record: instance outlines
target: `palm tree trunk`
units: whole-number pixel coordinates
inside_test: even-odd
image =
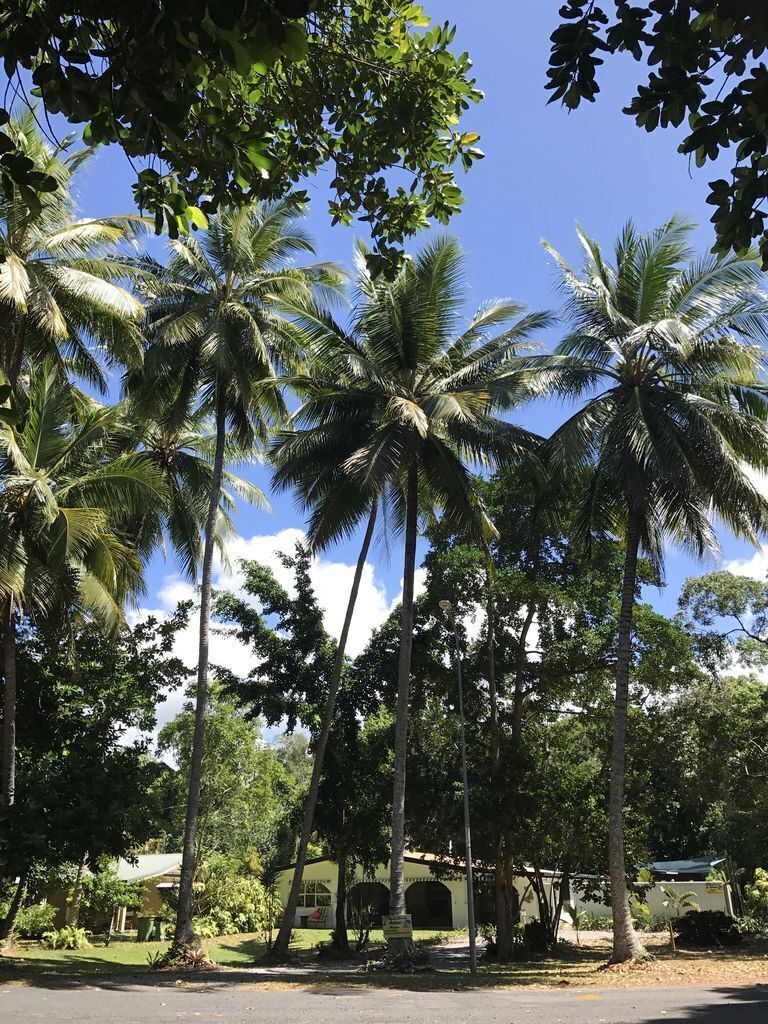
[[[614,719],[609,798],[609,823],[608,852],[613,924],[613,949],[611,963],[619,963],[643,957],[645,952],[637,937],[630,912],[625,863],[623,817],[626,735],[628,705],[629,673],[631,654],[632,628],[641,522],[640,514],[632,511],[628,526],[619,620],[616,671]]]
[[[403,591],[395,736],[390,878],[390,917],[406,913],[404,879],[405,827],[405,801],[408,713],[413,627],[414,581],[417,537],[418,491],[417,466],[411,465],[408,469],[406,511]],[[406,944],[403,939],[388,939],[389,953],[396,954],[402,951]]]
[[[14,602],[10,601],[7,607],[3,646],[3,670],[4,682],[3,705],[3,743],[2,766],[2,804],[7,807],[13,806],[15,799],[16,750],[16,635]]]
[[[16,889],[0,931],[0,938],[2,942],[2,949],[6,951],[10,950],[13,944],[13,937],[16,923],[26,895],[30,871],[26,870],[21,875],[18,881]]]
[[[326,750],[334,716],[338,690],[344,665],[345,651],[363,572],[374,531],[378,505],[374,502],[370,513],[366,530],[357,562],[347,606],[345,618],[336,652],[321,729],[314,747],[314,760],[309,790],[306,799],[300,840],[291,887],[285,912],[272,953],[276,959],[286,958],[298,903],[308,847],[311,838],[314,817]]]
[[[208,683],[209,639],[213,557],[215,532],[219,506],[223,470],[226,427],[224,395],[219,391],[216,410],[216,444],[212,474],[209,506],[205,529],[204,548],[201,581],[201,594],[199,636],[199,651],[196,696],[195,724],[190,766],[190,777],[178,901],[177,919],[173,945],[177,947],[199,946],[199,939],[193,928],[193,885],[196,868],[196,839],[200,802],[202,767],[204,754]]]

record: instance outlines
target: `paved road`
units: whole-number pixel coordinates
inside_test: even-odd
[[[379,1024],[575,1024],[767,1024],[768,1018],[768,986],[708,990],[700,988],[591,990],[413,992],[376,989],[341,990],[319,985],[303,990],[261,991],[246,982],[169,985],[122,983],[114,979],[92,987],[84,984],[59,988],[2,986],[0,990],[0,1020],[5,1024],[67,1024],[72,1021],[87,1024],[215,1024]]]

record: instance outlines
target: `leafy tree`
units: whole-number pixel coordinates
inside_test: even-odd
[[[133,454],[121,452],[122,415],[118,407],[105,407],[89,399],[64,380],[55,364],[46,362],[30,372],[25,382],[29,390],[18,425],[0,424],[0,596],[2,612],[4,700],[3,721],[3,802],[9,805],[14,802],[15,772],[16,631],[21,616],[65,620],[71,611],[94,617],[114,629],[124,620],[123,604],[141,589],[142,563],[131,542],[131,522],[147,503],[162,505],[165,498],[162,482],[150,466]]]
[[[306,756],[306,739],[295,733],[282,739],[283,746],[301,739],[301,767],[305,772],[312,764],[311,775],[318,788],[316,812],[307,824],[306,800],[302,829],[309,827],[340,866],[335,940],[338,948],[347,949],[344,911],[346,879],[350,865],[356,862],[372,868],[387,856],[384,826],[388,804],[386,793],[391,748],[392,718],[378,706],[378,700],[352,684],[340,647],[327,634],[310,578],[310,554],[299,544],[293,557],[282,556],[284,564],[294,571],[295,595],[290,595],[275,579],[271,569],[253,562],[243,562],[245,597],[220,593],[215,610],[252,651],[256,664],[245,679],[230,678],[230,685],[251,716],[262,713],[270,724],[286,723],[292,732],[300,721],[312,733],[312,763]],[[341,699],[334,703],[332,723],[328,726],[328,692],[336,680]],[[318,771],[318,746],[325,740],[328,750]],[[285,956],[276,942],[274,956]]]
[[[172,236],[202,223],[217,208],[280,198],[326,163],[333,167],[331,213],[335,221],[349,222],[356,213],[370,224],[382,258],[432,217],[444,223],[463,201],[451,168],[459,161],[466,169],[480,156],[477,133],[458,130],[460,115],[483,96],[470,77],[470,57],[452,52],[453,30],[447,25],[433,27],[420,6],[408,0],[339,2],[335,0],[252,0],[240,5],[171,2],[160,7],[150,0],[129,4],[114,0],[86,12],[76,3],[44,0],[33,7],[15,1],[6,9],[0,31],[0,53],[10,79],[29,69],[46,113],[60,113],[72,123],[85,123],[84,139],[90,144],[117,143],[129,158],[143,162],[135,187],[136,204],[153,212],[158,232],[166,225]],[[0,146],[0,172],[15,183],[31,205],[39,191],[55,187],[49,175],[30,166],[10,136]]]
[[[768,71],[763,57],[768,47],[768,22],[762,0],[693,0],[684,4],[669,0],[631,6],[624,0],[599,4],[589,0],[568,0],[559,11],[563,21],[553,34],[547,88],[553,91],[550,102],[560,100],[572,110],[584,99],[594,101],[598,92],[597,73],[606,56],[626,51],[649,68],[649,75],[624,111],[648,132],[688,122],[688,131],[678,149],[701,166],[718,158],[724,149],[736,149],[730,181],[722,178],[710,182],[709,203],[715,207],[716,252],[747,250],[753,239],[758,237],[764,265],[768,264],[768,238],[762,206],[768,186],[768,170],[765,157],[768,150]]]
[[[147,756],[145,741],[128,739],[132,730],[144,735],[154,726],[157,705],[190,675],[172,652],[178,633],[186,624],[189,609],[183,607],[162,623],[151,619],[109,635],[93,622],[75,626],[74,636],[22,623],[18,653],[20,712],[18,738],[19,762],[17,804],[0,812],[0,861],[4,874],[20,878],[14,909],[20,908],[26,886],[37,864],[45,864],[50,871],[86,858],[94,867],[102,857],[116,858],[125,855],[157,833],[162,814],[158,781],[162,768]],[[13,911],[6,918],[3,935],[8,945],[11,941],[14,923]]]
[[[297,253],[312,252],[310,242],[293,217],[293,208],[285,202],[267,206],[253,205],[226,212],[213,222],[200,242],[192,238],[171,243],[171,259],[165,268],[150,264],[155,279],[148,283],[147,346],[142,374],[127,381],[139,409],[146,407],[156,420],[172,425],[185,424],[194,415],[211,415],[215,430],[200,582],[201,591],[196,723],[174,947],[195,943],[192,916],[192,884],[195,872],[194,855],[204,743],[213,553],[221,519],[221,492],[229,426],[241,454],[266,438],[269,424],[285,414],[275,372],[301,356],[302,335],[281,311],[281,301],[309,301],[315,289],[337,286],[339,276],[324,266],[295,267],[290,262]],[[260,491],[250,486],[245,494],[254,502],[265,503]]]
[[[92,917],[105,917],[105,939],[107,946],[111,938],[115,913],[121,908],[137,909],[141,906],[143,894],[142,882],[127,882],[120,879],[114,866],[109,864],[94,873],[84,875],[82,882],[82,904]]]
[[[466,464],[513,459],[532,446],[532,434],[497,417],[500,410],[511,407],[522,390],[519,378],[520,354],[528,338],[549,321],[545,313],[524,314],[519,304],[500,300],[481,307],[467,325],[461,318],[463,255],[454,239],[440,238],[409,260],[393,282],[372,279],[365,268],[363,248],[358,248],[357,302],[350,333],[329,319],[298,312],[299,321],[312,336],[321,357],[311,376],[295,382],[305,401],[293,418],[297,430],[281,439],[274,454],[277,486],[293,485],[310,511],[309,534],[313,548],[321,548],[350,532],[380,504],[390,526],[404,533],[404,579],[396,724],[390,894],[392,915],[405,911],[403,874],[407,724],[413,626],[413,593],[419,513],[440,509],[448,520],[467,527],[484,543],[492,531]],[[283,926],[287,937],[291,903]]]
[[[271,851],[293,796],[293,786],[274,749],[263,741],[258,720],[247,720],[217,683],[209,689],[206,713],[206,734],[195,857],[199,875],[203,864],[217,854],[239,862],[254,854],[264,857]],[[178,767],[172,786],[174,808],[168,827],[175,844],[183,838],[185,797],[189,787],[195,719],[195,708],[192,700],[188,700],[181,711],[159,731],[157,744],[158,754],[169,756]],[[195,916],[204,912],[195,907]]]
[[[581,275],[551,249],[560,268],[570,329],[551,362],[543,361],[545,384],[570,397],[587,396],[585,403],[556,430],[547,446],[548,463],[557,478],[582,480],[581,510],[577,524],[586,539],[594,530],[609,531],[626,542],[617,642],[614,737],[611,764],[609,859],[614,931],[613,960],[619,962],[643,954],[631,922],[626,884],[623,830],[623,806],[627,709],[639,548],[661,568],[667,539],[683,543],[697,554],[718,548],[712,524],[714,515],[738,535],[754,541],[768,524],[768,504],[748,474],[749,467],[763,469],[768,461],[765,390],[761,380],[762,354],[758,344],[765,340],[768,325],[757,289],[762,276],[751,255],[693,260],[687,241],[690,227],[674,217],[652,233],[640,236],[629,223],[617,241],[614,262],[610,263],[595,241],[578,231],[586,258]]]
[[[681,615],[694,636],[700,653],[708,667],[714,672],[731,670],[734,662],[745,668],[759,668],[768,663],[768,585],[764,582],[720,570],[687,580],[680,595]]]
[[[12,120],[0,140],[13,147],[36,168],[35,172],[51,177],[56,190],[44,193],[39,203],[30,203],[29,190],[7,180],[0,192],[0,361],[4,377],[15,389],[20,374],[48,359],[73,372],[104,392],[106,385],[102,360],[136,367],[142,360],[141,320],[144,312],[140,301],[120,283],[134,283],[140,275],[127,257],[120,254],[119,243],[134,239],[143,226],[139,215],[78,219],[74,192],[81,168],[86,164],[91,150],[72,151],[70,138],[54,149],[46,143],[33,111],[20,120]]]

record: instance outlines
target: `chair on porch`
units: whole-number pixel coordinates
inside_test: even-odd
[[[309,917],[309,923],[311,927],[318,928],[325,928],[328,914],[328,907],[324,906],[315,909]]]

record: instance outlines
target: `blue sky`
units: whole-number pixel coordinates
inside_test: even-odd
[[[703,249],[711,245],[712,234],[706,202],[707,181],[717,175],[711,166],[699,171],[675,151],[679,134],[675,129],[648,135],[620,110],[628,101],[641,70],[630,58],[611,61],[603,70],[599,100],[570,115],[558,106],[547,106],[544,87],[550,35],[557,23],[558,0],[480,0],[474,3],[428,0],[425,8],[434,18],[457,23],[456,47],[470,52],[485,101],[467,115],[465,129],[479,131],[486,156],[461,182],[467,199],[462,213],[450,226],[468,252],[467,312],[487,298],[509,295],[536,309],[557,309],[553,268],[540,243],[544,237],[569,258],[578,259],[573,223],[580,221],[590,234],[609,245],[628,216],[644,229],[653,226],[677,210],[701,224],[695,239]],[[88,215],[124,212],[131,208],[132,169],[116,149],[98,155],[81,181],[81,206]],[[355,230],[331,227],[326,208],[327,194],[322,180],[308,185],[312,203],[308,222],[321,258],[348,262]],[[289,497],[274,498],[272,515],[243,508],[237,520],[243,538],[266,537],[303,524]],[[399,549],[389,558],[372,559],[370,601],[380,601],[372,622],[398,593],[401,574]],[[681,581],[687,576],[704,570],[681,553],[670,552],[667,569],[668,586],[664,592],[650,590],[645,596],[664,611],[673,611]],[[148,604],[154,608],[168,603],[177,593],[174,564],[157,559],[152,568]],[[529,427],[546,435],[557,425],[562,412],[552,404],[526,410],[521,419]],[[337,606],[344,600],[341,583],[346,574],[328,571],[322,596]],[[751,552],[725,535],[722,540],[725,559],[750,558]],[[355,542],[342,545],[331,557],[345,564],[355,561]],[[240,545],[235,554],[266,551],[267,540]],[[253,478],[268,489],[268,475],[257,469]],[[544,340],[551,345],[559,339],[555,327]],[[289,543],[294,534],[283,534],[282,540]]]

